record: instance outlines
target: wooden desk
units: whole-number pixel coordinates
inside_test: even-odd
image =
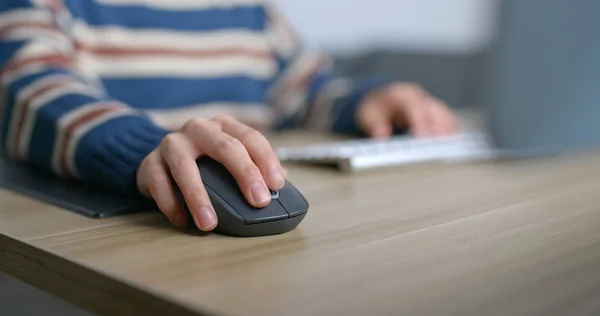
[[[162,315],[478,315],[600,315],[600,154],[574,157],[559,157],[499,164],[441,165],[403,167],[354,175],[342,175],[332,170],[289,165],[291,181],[302,190],[311,203],[309,214],[296,230],[280,236],[249,239],[230,238],[212,234],[204,236],[177,231],[159,214],[143,214],[99,220],[90,219],[8,192],[0,192],[0,268],[40,288],[101,314]]]

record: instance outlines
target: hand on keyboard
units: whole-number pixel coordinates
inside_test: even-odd
[[[459,128],[458,120],[450,108],[442,101],[432,96],[418,85],[407,83],[394,83],[382,89],[374,91],[366,96],[357,109],[356,120],[361,129],[369,136],[375,138],[385,138],[391,136],[394,129],[408,129],[413,135],[434,137],[451,135],[457,133]]]

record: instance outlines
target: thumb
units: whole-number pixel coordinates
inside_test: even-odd
[[[358,120],[360,126],[369,137],[378,138],[385,138],[391,136],[393,132],[392,118],[391,114],[383,104],[379,104],[379,102],[371,101],[362,105],[362,111],[360,111]]]

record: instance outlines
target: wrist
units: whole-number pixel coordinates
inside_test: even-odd
[[[332,110],[332,115],[333,119],[331,123],[333,133],[352,134],[364,136],[364,133],[359,126],[359,117],[358,117],[360,110],[365,103],[372,98],[378,97],[385,87],[389,85],[390,81],[386,79],[378,77],[373,77],[358,82],[355,86],[352,93],[344,97],[337,100]]]
[[[88,132],[80,141],[75,153],[77,168],[81,177],[90,182],[123,194],[138,194],[137,178],[138,170],[144,160],[160,143],[168,131],[156,125],[144,116],[127,116],[129,117],[116,118],[103,124]]]

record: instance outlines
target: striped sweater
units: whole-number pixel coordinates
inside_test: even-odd
[[[354,113],[361,98],[365,93],[385,83],[378,79],[353,80],[335,77],[329,60],[321,55],[304,49],[295,33],[275,6],[263,0],[0,0],[0,133],[3,152],[6,156],[26,162],[63,177],[72,177],[121,192],[135,192],[135,171],[143,158],[156,147],[167,133],[177,129],[190,118],[227,114],[260,129],[307,128],[343,133],[357,133]]]

